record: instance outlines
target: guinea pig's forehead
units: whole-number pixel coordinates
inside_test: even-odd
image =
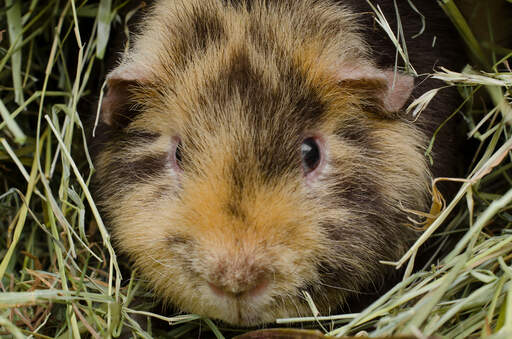
[[[265,181],[272,181],[280,177],[284,174],[300,170],[300,147],[303,137],[301,131],[293,131],[286,125],[267,127],[263,130],[255,127],[256,122],[251,122],[245,125],[239,121],[230,124],[218,123],[209,130],[205,128],[188,128],[182,136],[182,151],[184,160],[190,168],[198,170],[202,173],[216,173],[223,177],[237,178],[237,182],[248,176],[260,178]]]
[[[176,92],[176,106],[188,116],[188,120],[213,123],[227,119],[244,121],[249,124],[253,124],[255,128],[266,128],[270,125],[304,126],[315,123],[323,114],[326,110],[326,104],[319,86],[312,81],[310,75],[289,57],[282,61],[269,60],[267,64],[263,64],[256,52],[241,48],[233,50],[213,67],[210,65],[204,69],[194,69],[182,74]]]
[[[188,153],[199,153],[216,154],[220,152],[224,154],[228,154],[239,162],[245,162],[250,160],[265,161],[273,157],[273,164],[278,159],[290,159],[290,156],[295,156],[303,139],[303,131],[291,126],[281,125],[261,128],[261,125],[257,127],[257,122],[252,121],[245,125],[239,122],[231,124],[226,124],[220,123],[208,129],[190,127],[181,136],[182,142]]]

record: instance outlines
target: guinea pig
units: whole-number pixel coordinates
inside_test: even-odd
[[[95,181],[100,204],[118,250],[128,256],[157,297],[185,312],[196,313],[242,327],[273,322],[277,318],[311,314],[303,292],[308,291],[320,312],[326,314],[344,306],[351,298],[375,291],[393,276],[394,268],[380,263],[400,258],[419,234],[408,227],[410,211],[429,211],[431,178],[449,167],[438,159],[442,156],[450,157],[452,130],[441,133],[432,154],[434,166],[430,165],[424,151],[434,130],[454,109],[448,95],[442,96],[414,122],[404,111],[413,98],[435,85],[429,80],[419,83],[413,76],[394,68],[396,49],[374,23],[370,8],[364,1],[298,0],[158,0],[153,3],[139,28],[131,48],[107,77],[108,88],[101,104]],[[415,40],[408,37],[421,31],[421,18],[409,4],[401,5],[399,14],[415,23],[405,26],[410,60],[419,72],[430,72],[434,64],[453,66],[456,59],[442,55],[444,41],[432,43],[434,35],[445,29],[449,32],[438,38],[452,36],[447,22],[430,24],[429,13],[440,19],[443,15],[435,3],[418,10],[428,17],[426,31]],[[378,2],[395,22],[393,0]]]

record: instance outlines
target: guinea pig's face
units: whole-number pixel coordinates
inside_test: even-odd
[[[170,70],[167,64],[154,65],[152,70],[143,74],[134,65],[123,65],[109,76],[109,90],[101,108],[106,140],[96,160],[99,196],[118,248],[129,256],[156,295],[186,311],[244,326],[273,322],[277,318],[311,314],[303,292],[308,292],[322,313],[333,311],[349,296],[377,288],[390,272],[380,261],[397,259],[415,236],[408,229],[405,209],[424,209],[429,175],[423,156],[423,137],[410,123],[392,117],[384,111],[402,101],[399,87],[408,81],[396,80],[396,96],[388,86],[390,77],[384,72],[364,65],[366,61],[356,60],[342,72],[333,72],[329,57],[323,60],[302,49],[300,53],[288,52],[270,57],[235,41],[226,46],[210,48],[190,64]]]
[[[264,73],[251,72],[248,55],[234,54],[224,61],[226,71],[194,81],[198,74],[187,74],[169,90],[156,83],[133,89],[135,98],[143,94],[152,101],[146,102],[132,123],[117,131],[98,158],[98,173],[104,209],[109,217],[114,237],[119,248],[130,256],[155,293],[183,310],[219,319],[238,325],[253,325],[272,321],[276,318],[310,314],[302,292],[308,291],[321,311],[334,310],[347,296],[380,284],[388,272],[379,260],[397,260],[413,237],[406,227],[405,213],[401,207],[422,208],[427,174],[420,149],[421,139],[415,129],[406,122],[384,118],[366,111],[361,99],[353,95],[347,87],[324,78],[316,80],[297,69],[294,75],[275,79],[275,87]],[[185,97],[174,93],[189,93]]]

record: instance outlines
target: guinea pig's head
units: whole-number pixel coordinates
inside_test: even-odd
[[[423,158],[424,136],[398,113],[409,96],[413,83],[410,77],[374,67],[363,55],[335,57],[303,41],[303,48],[280,49],[280,54],[262,51],[239,41],[225,26],[226,41],[213,43],[183,62],[163,47],[151,47],[159,57],[147,62],[135,52],[109,75],[107,92],[102,105],[101,122],[106,138],[96,159],[98,185],[102,208],[109,221],[117,247],[129,256],[155,294],[183,310],[244,326],[272,322],[276,318],[310,314],[303,292],[307,290],[322,313],[334,310],[350,296],[379,285],[391,271],[379,261],[398,259],[415,236],[407,227],[406,209],[424,209],[430,174]]]

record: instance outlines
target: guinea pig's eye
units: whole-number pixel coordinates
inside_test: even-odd
[[[175,169],[182,170],[182,143],[180,138],[175,138],[174,140],[174,144],[173,151],[171,155],[171,162],[173,166]]]
[[[301,145],[301,150],[302,164],[304,171],[306,175],[315,170],[319,165],[321,161],[321,154],[320,147],[317,141],[313,136],[308,138],[304,139]]]
[[[181,141],[177,144],[175,152],[175,157],[177,165],[181,167],[182,159],[182,145]]]

